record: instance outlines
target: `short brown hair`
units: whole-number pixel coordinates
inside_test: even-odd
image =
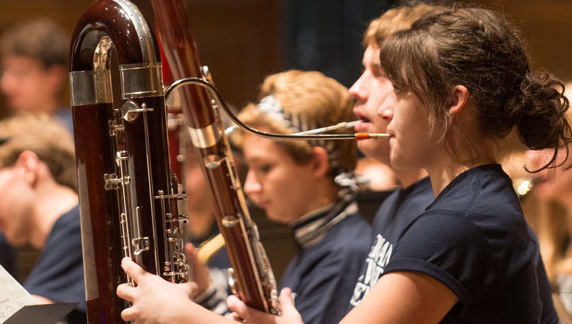
[[[31,151],[35,153],[42,162],[46,163],[50,171],[56,182],[77,191],[77,184],[75,166],[75,157],[73,141],[69,132],[64,126],[47,115],[41,114],[33,114],[21,113],[0,121],[0,136],[4,141],[0,146],[0,168],[11,167],[16,163],[21,153],[25,151]]]
[[[0,54],[2,57],[9,56],[22,56],[37,60],[46,68],[56,65],[64,66],[67,70],[68,62],[68,56],[70,40],[68,34],[52,20],[47,18],[39,18],[41,19],[28,20],[17,23],[4,32],[0,38]]]
[[[381,47],[384,41],[392,34],[397,31],[409,28],[413,22],[425,14],[436,8],[435,6],[423,3],[421,3],[414,6],[406,6],[394,8],[387,11],[379,17],[371,21],[364,34],[362,45],[365,49],[369,46]]]
[[[353,120],[353,101],[345,87],[333,79],[326,76],[319,72],[304,72],[295,70],[279,73],[267,77],[262,84],[259,96],[259,100],[267,96],[272,96],[278,101],[284,113],[303,117],[314,128],[329,126],[342,122]],[[357,154],[355,142],[350,140],[322,141],[310,144],[309,142],[298,140],[285,140],[276,142],[285,148],[297,163],[307,163],[312,155],[312,145],[324,146],[324,142],[329,146],[333,148],[334,154],[329,154],[332,177],[341,172],[353,171],[356,164]],[[278,133],[287,134],[302,130],[288,127],[278,121],[271,118],[259,109],[256,104],[248,104],[239,115],[239,118],[249,125],[255,128],[263,128]],[[234,138],[240,146],[240,136]]]

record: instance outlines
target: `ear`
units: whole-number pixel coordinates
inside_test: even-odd
[[[469,94],[468,90],[465,86],[461,85],[456,85],[453,89],[451,96],[451,101],[449,105],[449,114],[453,116],[461,112],[468,102]]]
[[[311,163],[312,165],[312,173],[318,177],[322,177],[326,176],[329,170],[329,164],[327,151],[322,147],[313,147],[313,155]]]
[[[24,178],[26,182],[33,186],[37,181],[39,174],[39,159],[35,152],[29,151],[23,151],[20,155],[16,163],[16,165],[24,170]]]

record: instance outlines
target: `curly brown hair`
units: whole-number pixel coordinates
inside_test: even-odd
[[[571,128],[564,114],[570,105],[564,94],[564,84],[547,73],[536,74],[530,71],[527,54],[517,31],[503,18],[489,10],[481,8],[455,8],[434,9],[415,22],[410,29],[396,32],[386,40],[382,48],[381,64],[397,90],[414,93],[429,110],[431,135],[434,140],[448,143],[452,138],[452,117],[448,112],[447,105],[452,89],[457,85],[463,85],[468,89],[470,101],[474,104],[479,120],[479,126],[483,135],[496,139],[504,138],[516,125],[521,141],[530,149],[556,148],[553,160],[545,166],[553,165],[558,149],[571,141]]]

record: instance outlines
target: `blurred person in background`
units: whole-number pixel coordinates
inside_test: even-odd
[[[566,156],[564,149],[558,157],[558,167],[546,169],[532,175],[532,186],[531,195],[534,196],[537,209],[528,211],[529,217],[534,219],[535,227],[539,242],[542,256],[544,260],[548,277],[552,284],[555,303],[559,312],[560,319],[568,323],[572,323],[572,191],[572,156]],[[549,161],[553,154],[553,150],[546,150],[542,151],[527,151],[526,167],[531,170],[536,170]],[[572,100],[572,81],[566,84],[566,95],[569,101]],[[572,111],[568,109],[567,114],[568,120],[572,120]],[[572,149],[570,143],[568,149]]]
[[[73,142],[69,133],[64,127],[47,115],[21,113],[0,121],[0,137],[4,141],[0,146],[0,229],[5,233],[7,241],[12,245],[17,247],[28,244],[41,251],[38,259],[23,286],[39,303],[72,302],[78,303],[76,309],[69,314],[67,319],[69,324],[86,323],[86,314],[80,223],[76,180],[75,157]]]
[[[0,36],[0,68],[2,72],[0,79],[0,90],[4,96],[5,101],[11,112],[46,113],[54,117],[65,125],[72,132],[72,121],[71,110],[62,103],[63,92],[68,82],[68,56],[70,40],[66,32],[53,21],[47,18],[22,21],[13,25]]]

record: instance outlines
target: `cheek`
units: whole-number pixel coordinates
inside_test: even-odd
[[[18,92],[20,96],[21,100],[28,102],[34,103],[39,100],[48,96],[49,88],[42,79],[36,78],[29,78],[26,82],[22,82],[19,86],[19,90]]]
[[[379,108],[385,101],[390,91],[387,91],[387,87],[382,86],[377,82],[371,82],[376,83],[369,88],[368,106],[367,107],[370,113],[377,115],[377,112]]]
[[[185,185],[187,189],[187,190],[192,191],[190,192],[197,191],[206,190],[206,182],[204,178],[204,175],[201,170],[197,167],[187,171],[187,174],[185,178]]]
[[[273,208],[269,209],[269,217],[283,221],[288,222],[302,215],[301,213],[307,204],[307,200],[310,194],[312,186],[307,180],[309,178],[308,174],[301,172],[296,172],[300,170],[290,170],[287,177],[282,177],[273,181],[269,181],[268,185],[265,189],[265,196],[271,199]]]
[[[410,136],[402,136],[397,138],[392,138],[390,141],[390,158],[392,166],[398,169],[406,169],[422,167],[422,162],[424,159],[428,145],[422,141]]]
[[[552,195],[557,196],[568,196],[572,190],[572,171],[565,171],[560,173],[557,173],[551,182],[547,184],[547,188],[551,193]]]

